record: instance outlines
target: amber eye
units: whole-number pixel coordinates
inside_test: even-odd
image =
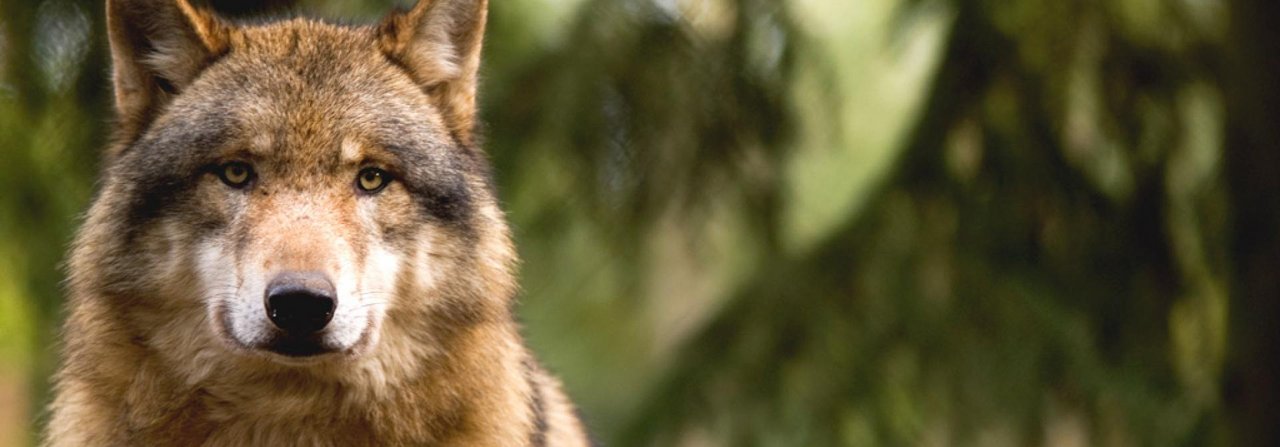
[[[219,176],[224,183],[233,188],[243,188],[248,184],[252,177],[252,167],[246,163],[240,162],[231,162],[223,165],[219,168]]]
[[[357,185],[359,189],[365,192],[372,193],[377,192],[384,188],[389,182],[389,174],[382,170],[375,168],[367,168],[360,171],[357,177]]]

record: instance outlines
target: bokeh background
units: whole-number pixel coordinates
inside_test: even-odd
[[[576,399],[596,438],[613,446],[769,446],[886,445],[1075,446],[1280,445],[1277,278],[1280,265],[1279,20],[1267,0],[493,0],[481,91],[488,149],[523,258],[520,316],[531,344]],[[107,53],[100,0],[3,0],[0,4],[0,446],[35,443],[56,357],[62,258],[93,187],[110,115]],[[392,1],[216,0],[212,5],[229,17],[300,14],[371,21],[388,11]]]

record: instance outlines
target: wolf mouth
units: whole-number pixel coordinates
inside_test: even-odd
[[[316,335],[301,337],[297,337],[282,335],[274,338],[263,347],[268,351],[288,357],[292,357],[301,358],[336,352],[336,350],[327,345],[324,341],[322,336]]]

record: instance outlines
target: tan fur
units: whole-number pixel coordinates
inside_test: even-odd
[[[248,27],[233,26],[180,0],[108,1],[119,127],[99,192],[76,239],[69,265],[68,317],[63,332],[63,350],[45,443],[52,446],[189,445],[353,445],[587,446],[585,431],[556,380],[541,370],[525,347],[511,314],[516,256],[504,217],[493,196],[483,155],[474,147],[475,87],[486,6],[484,0],[427,0],[372,27],[345,27],[299,19]],[[261,301],[263,281],[276,271],[321,270],[351,294],[338,299],[360,337],[339,352],[301,360],[284,358],[245,344],[232,321],[250,318],[235,312]],[[251,188],[230,189],[203,165],[248,159],[257,175]],[[405,172],[376,195],[359,195],[352,187],[357,171],[368,164]],[[405,149],[394,144],[410,144],[417,164],[403,167]],[[419,183],[451,189],[426,194]]]

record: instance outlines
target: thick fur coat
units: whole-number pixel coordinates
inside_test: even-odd
[[[116,138],[106,152],[100,188],[77,237],[69,263],[68,316],[45,443],[52,446],[334,445],[586,446],[586,432],[556,380],[543,371],[525,347],[512,314],[516,255],[475,134],[476,79],[487,6],[485,0],[425,0],[372,26],[341,26],[301,18],[250,25],[234,24],[181,0],[108,0],[107,9],[118,120]],[[294,311],[294,297],[313,307]]]

